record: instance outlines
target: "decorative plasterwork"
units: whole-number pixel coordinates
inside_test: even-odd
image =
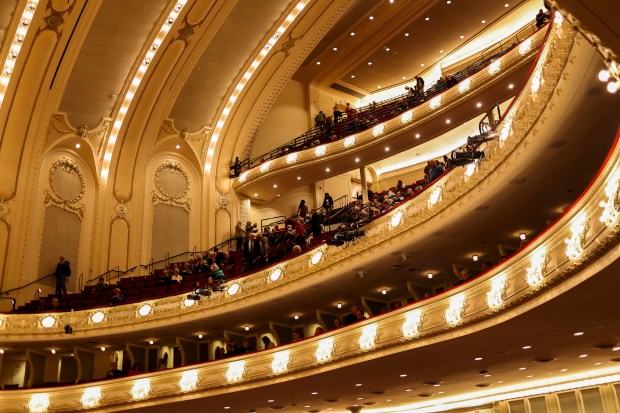
[[[561,293],[557,286],[574,277],[579,282],[596,273],[596,269],[590,271],[590,265],[606,254],[614,254],[607,259],[616,259],[620,252],[617,247],[620,242],[620,226],[609,227],[599,220],[592,220],[591,239],[586,237],[583,254],[576,260],[564,260],[564,240],[579,213],[584,211],[589,217],[600,213],[599,202],[607,197],[605,190],[610,178],[616,176],[619,169],[620,148],[616,148],[602,172],[579,200],[548,230],[506,262],[488,273],[447,293],[377,317],[281,348],[253,353],[233,362],[222,360],[160,373],[149,379],[122,378],[101,384],[104,390],[131,392],[135,400],[153,397],[152,389],[157,388],[158,400],[178,398],[179,372],[196,369],[199,374],[214,379],[197,385],[196,394],[228,391],[229,383],[253,384],[259,381],[269,383],[274,381],[274,361],[282,351],[291,351],[288,365],[281,360],[275,363],[280,374],[309,374],[325,370],[323,363],[331,363],[332,368],[368,359],[367,351],[372,351],[374,356],[392,353],[397,346],[411,347],[410,335],[414,335],[415,345],[423,345],[443,335],[458,334],[456,328],[467,327],[469,332],[494,324],[496,316],[511,317],[521,313],[523,304],[535,300],[536,305]],[[142,311],[144,304],[123,305],[111,308],[105,320],[95,325],[88,324],[88,312],[69,313],[13,315],[4,317],[12,323],[2,323],[4,341],[36,337],[41,341],[63,336],[62,327],[71,319],[74,330],[95,335],[104,331],[112,335],[114,327],[140,323],[142,328],[149,328],[149,321],[161,326],[168,320],[175,323],[184,316],[194,317],[209,308],[215,311],[220,307],[224,310],[235,308],[241,301],[265,298],[259,294],[268,288],[267,276],[269,269],[243,279],[243,291],[235,296],[220,294],[209,297],[209,303],[183,307],[184,295],[149,301],[148,311]],[[327,271],[344,259],[351,259],[377,243],[394,242],[411,235],[413,217],[397,227],[406,231],[387,230],[389,214],[369,230],[375,232],[347,249],[329,247],[324,249],[325,258],[309,267],[308,254],[289,261],[285,273],[275,288],[281,288],[287,283],[314,282],[318,277],[310,272],[316,267],[320,271]],[[519,153],[538,117],[521,119],[517,112],[514,133],[506,142],[509,152],[495,150],[472,179],[476,187],[481,186],[480,175],[487,179],[496,174],[499,168]],[[80,396],[85,390],[83,385],[55,388],[47,399],[58,411],[81,409]],[[546,282],[538,288],[529,287],[523,274],[533,261],[540,262],[541,250],[554,267],[540,272],[547,275]],[[441,219],[454,208],[461,208],[462,193],[458,198],[452,198],[458,190],[450,188],[463,186],[460,176],[451,174],[444,178],[447,195],[442,202],[452,201],[432,219]],[[26,405],[41,394],[23,391],[18,394],[0,394],[0,404],[19,398],[20,405]],[[502,289],[505,304],[499,311],[485,304],[489,291]],[[451,306],[459,316],[458,325],[446,325],[443,316]],[[538,92],[551,96],[557,83],[548,78],[547,85]],[[352,349],[350,344],[362,341],[372,346],[372,350]],[[465,312],[465,295],[476,311]],[[105,405],[133,403],[124,397]],[[496,282],[504,273],[511,283]],[[32,326],[40,324],[42,331],[33,334]],[[43,319],[52,317],[48,327],[43,326]],[[427,321],[424,330],[420,330],[423,315]],[[557,52],[560,47],[552,43],[548,46]],[[381,341],[375,339],[380,328]],[[539,115],[544,111],[539,107],[535,112]],[[472,187],[465,187],[465,193],[471,192]],[[414,208],[410,207],[404,214],[410,214]],[[528,103],[526,95],[520,103]]]
[[[77,214],[82,220],[85,209],[85,205],[79,202],[82,199],[85,192],[85,180],[75,161],[65,157],[63,157],[55,162],[49,170],[48,178],[48,182],[50,190],[45,189],[45,205],[54,205],[66,210]],[[76,175],[79,179],[80,185],[79,193],[72,199],[65,199],[55,186],[54,181],[54,175],[57,170],[62,170],[72,175]]]
[[[187,194],[189,193],[190,185],[189,175],[184,171],[182,167],[178,162],[170,161],[166,161],[156,169],[154,176],[156,187],[158,191],[153,191],[152,196],[152,201],[154,204],[163,203],[170,205],[182,207],[189,212],[191,208],[191,199],[187,198]],[[166,193],[165,189],[161,187],[160,178],[160,174],[165,171],[169,173],[181,175],[184,177],[186,184],[185,190],[179,195],[173,195]]]
[[[230,217],[231,213],[231,207],[229,198],[228,194],[222,193],[221,194],[218,190],[217,193],[217,199],[216,197],[217,205],[217,210],[222,210],[226,211],[229,215]]]
[[[74,135],[88,142],[96,156],[100,156],[103,148],[104,139],[109,130],[111,123],[111,119],[106,117],[102,119],[95,129],[89,129],[87,125],[81,125],[75,128],[70,124],[66,113],[56,113],[51,117],[46,134],[46,141],[50,142],[55,141],[68,135]]]
[[[549,102],[558,97],[554,92],[566,71],[570,70],[570,53],[573,43],[573,37],[565,31],[562,41],[552,34],[537,65],[545,64],[547,68],[545,85],[538,91],[539,97],[535,102],[532,98],[530,88],[526,85],[522,94],[518,97],[509,114],[514,123],[510,134],[501,148],[496,141],[488,142],[488,156],[466,183],[463,182],[464,168],[456,168],[433,185],[441,186],[445,192],[443,198],[431,211],[426,208],[426,199],[422,195],[369,224],[365,236],[345,248],[326,246],[321,248],[322,258],[313,263],[311,259],[318,250],[313,250],[287,261],[285,274],[275,283],[268,281],[272,268],[259,271],[242,279],[243,286],[237,294],[214,294],[207,300],[201,300],[199,305],[184,306],[185,295],[167,297],[150,301],[157,315],[138,318],[130,305],[121,305],[110,309],[110,316],[94,328],[73,322],[74,331],[96,335],[103,327],[107,331],[119,331],[136,326],[147,329],[153,322],[160,326],[185,320],[192,320],[207,308],[211,313],[224,312],[241,304],[248,305],[255,300],[261,300],[265,294],[272,294],[274,290],[323,280],[345,261],[357,259],[374,251],[380,251],[404,240],[421,231],[426,231],[445,218],[462,209],[465,202],[477,199],[479,193],[498,178],[524,151],[531,139],[537,139],[531,132],[544,116],[546,110],[553,110]],[[528,287],[524,275],[536,248],[543,248],[556,254],[557,244],[561,245],[560,255],[564,256],[564,242],[573,215],[557,221],[553,230],[507,262],[511,269],[509,281],[512,289],[519,292],[536,295],[538,291],[546,290],[559,275],[560,270],[548,271],[552,275],[542,287],[536,289]],[[595,202],[589,213],[599,212],[598,204],[604,196],[606,174],[600,174],[601,183],[593,184],[588,195],[580,198],[580,203]],[[467,298],[470,303],[476,303],[477,297],[486,303],[487,293],[491,287],[488,280],[498,274],[495,270],[474,283],[457,289],[451,294],[457,294],[469,286],[483,285],[478,294],[468,293]],[[584,260],[590,259],[593,240],[587,240],[586,250],[578,260],[568,262],[564,259],[553,260],[558,265],[575,265],[577,269]],[[15,329],[5,336],[4,341],[31,334],[28,329],[22,330],[16,322]],[[441,307],[441,320],[448,304],[440,301],[450,299],[450,294],[431,301]],[[396,227],[388,225],[394,213],[404,214],[402,222]],[[592,228],[592,233],[602,238],[606,232],[599,229],[603,225],[598,219]],[[612,165],[620,155],[616,154],[608,160]],[[429,316],[425,330],[432,330]],[[510,306],[508,293],[504,309]],[[11,317],[27,318],[33,315],[20,315]],[[462,324],[471,318],[469,314],[464,317]],[[51,337],[61,332],[49,331]],[[577,46],[574,53],[578,54],[581,49]],[[489,309],[490,314],[497,311]]]
[[[289,32],[287,36],[287,40],[282,43],[280,49],[277,50],[276,53],[283,52],[285,55],[285,57],[289,57],[291,49],[296,45],[297,41],[301,39],[304,36],[302,35],[298,37],[293,37],[292,32]]]
[[[49,0],[45,9],[50,11],[50,14],[44,18],[46,26],[37,30],[37,35],[46,30],[49,30],[55,32],[57,36],[57,38],[61,38],[62,31],[60,27],[65,21],[63,16],[67,13],[71,13],[75,5],[75,1],[71,1],[68,8],[62,11],[56,10],[53,6],[53,0]]]
[[[204,126],[193,132],[186,128],[181,130],[176,129],[172,119],[166,119],[161,124],[158,136],[160,140],[172,137],[177,137],[186,142],[191,147],[194,154],[198,157],[210,131],[211,131],[211,126]]]
[[[8,203],[3,200],[0,199],[0,220],[5,220],[5,218],[9,215],[10,211],[10,209],[8,205]]]
[[[121,219],[128,221],[128,218],[127,218],[129,211],[128,207],[123,201],[119,201],[115,207],[114,206],[114,211],[116,215],[117,216],[112,219],[116,218]]]

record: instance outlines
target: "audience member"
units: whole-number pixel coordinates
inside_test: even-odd
[[[265,336],[263,336],[261,340],[262,340],[263,344],[263,348],[266,349],[264,350],[273,348],[276,346],[275,343],[270,340],[269,337]]]
[[[117,362],[112,362],[110,365],[110,369],[106,374],[106,378],[117,378],[122,376],[123,372],[122,371],[118,369]]]
[[[120,288],[116,288],[113,290],[113,294],[110,299],[110,304],[117,304],[122,302],[125,301],[125,297],[124,296],[121,292]]]
[[[94,286],[93,291],[105,291],[109,289],[109,285],[104,281],[104,277],[99,277],[97,284]]]
[[[334,204],[332,197],[326,192],[324,196],[324,200],[322,206],[326,211],[326,215],[328,216],[330,215],[333,208]]]
[[[308,212],[308,208],[305,202],[306,201],[302,199],[298,207],[297,215],[301,217],[305,220]]]

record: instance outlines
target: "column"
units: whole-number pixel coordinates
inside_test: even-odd
[[[360,176],[362,188],[362,199],[365,204],[368,200],[368,193],[366,177],[365,168],[364,166],[360,168]]]

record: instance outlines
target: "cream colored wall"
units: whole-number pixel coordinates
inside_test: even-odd
[[[313,185],[306,185],[286,192],[273,200],[263,205],[252,204],[250,211],[250,221],[260,224],[261,219],[268,218],[280,215],[284,215],[288,217],[296,215],[299,203],[303,198],[310,211],[316,204],[314,196],[314,189]]]
[[[252,158],[258,156],[275,148],[306,132],[310,126],[308,119],[306,88],[299,82],[291,80],[287,84],[276,100],[269,113],[257,131],[251,153]]]

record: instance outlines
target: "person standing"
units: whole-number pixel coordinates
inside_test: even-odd
[[[326,215],[329,216],[333,208],[334,204],[332,197],[326,192],[322,206],[326,211]]]
[[[59,262],[57,265],[55,273],[56,281],[56,295],[59,296],[62,294],[67,294],[66,282],[68,278],[71,274],[70,262],[66,260],[64,256],[59,256]]]

